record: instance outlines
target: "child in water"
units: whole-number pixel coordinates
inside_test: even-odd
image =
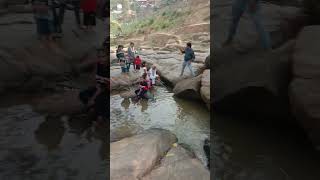
[[[145,96],[144,96],[149,89],[150,87],[148,81],[149,81],[147,77],[147,75],[145,72],[142,77],[142,81],[140,82],[139,89],[135,91],[135,93],[137,96],[137,98],[138,100],[142,98],[145,98]]]

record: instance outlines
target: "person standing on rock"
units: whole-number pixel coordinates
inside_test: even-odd
[[[233,40],[237,30],[240,19],[246,10],[249,14],[255,25],[256,29],[260,36],[262,43],[263,48],[267,50],[271,50],[271,42],[269,34],[265,30],[262,23],[261,24],[260,7],[260,0],[233,0],[232,11],[232,20],[227,39],[223,44],[223,46],[226,46],[232,43]]]
[[[134,63],[135,55],[135,49],[134,44],[135,43],[131,42],[129,47],[128,48],[127,52],[128,54],[128,62],[129,60],[128,65],[128,70],[130,70],[130,67],[131,63]]]
[[[32,3],[33,10],[34,14],[34,17],[36,21],[37,27],[37,32],[39,36],[40,40],[46,40],[53,41],[52,34],[54,30],[54,22],[53,24],[54,19],[53,14],[51,10],[52,5],[53,7],[52,1],[46,0],[33,0]]]
[[[96,18],[97,4],[97,0],[84,0],[82,1],[81,2],[81,6],[80,6],[83,11],[83,25],[84,23],[83,29],[88,30],[92,30],[93,26],[96,26]]]
[[[156,79],[159,79],[160,78],[158,74],[157,75],[157,70],[155,65],[153,65],[151,69],[149,71],[151,83],[151,86],[154,86],[156,83]]]
[[[181,53],[182,53],[186,54],[184,56],[184,60],[182,66],[182,70],[180,76],[183,76],[184,70],[186,66],[188,67],[193,77],[195,76],[194,72],[191,65],[192,61],[196,60],[195,59],[195,55],[193,49],[190,47],[192,46],[191,42],[188,42],[185,48],[184,49],[180,49]]]
[[[137,56],[134,61],[134,63],[136,67],[135,70],[136,68],[136,72],[139,72],[140,70],[141,63],[142,61],[140,57],[138,56]]]
[[[76,23],[80,29],[81,26],[80,15],[80,0],[70,0],[73,7],[74,13],[76,19]],[[67,0],[59,0],[60,4],[59,9],[59,20],[60,26],[63,24],[65,11],[67,8]],[[61,29],[61,31],[60,34],[62,31]]]

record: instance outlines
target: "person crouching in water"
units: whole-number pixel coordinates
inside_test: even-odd
[[[153,65],[151,69],[149,71],[149,77],[151,81],[151,86],[154,86],[156,83],[157,78],[159,81],[160,76],[157,74],[157,70],[155,65]]]
[[[135,65],[136,72],[139,72],[140,70],[141,62],[142,62],[140,57],[138,55],[135,59],[134,63]]]
[[[121,45],[119,45],[116,52],[116,55],[118,59],[119,64],[120,62],[121,69],[123,73],[127,72],[127,68],[126,63],[127,63],[125,58],[125,54],[123,50],[123,46]]]
[[[148,77],[146,73],[145,72],[142,76],[142,81],[140,82],[139,89],[136,90],[135,93],[137,96],[137,100],[142,99],[140,98],[145,98],[145,94],[146,94],[150,87],[149,85],[149,81]]]

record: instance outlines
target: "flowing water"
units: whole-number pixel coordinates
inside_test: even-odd
[[[66,117],[56,118],[48,118],[33,111],[32,106],[28,105],[14,105],[16,106],[5,107],[0,109],[0,180],[106,180],[107,158],[107,150],[106,131],[102,132],[93,128],[84,118],[70,119]]]
[[[209,137],[210,127],[210,113],[203,104],[196,102],[189,101],[177,98],[174,97],[172,92],[166,88],[158,86],[154,92],[155,100],[153,101],[142,100],[137,102],[127,98],[123,98],[116,94],[111,96],[111,117],[110,121],[111,135],[111,140],[114,141],[122,138],[123,137],[138,133],[149,128],[160,128],[169,130],[176,135],[178,139],[178,143],[182,143],[187,145],[204,164],[206,164],[206,158],[203,151],[203,143],[204,139]]]

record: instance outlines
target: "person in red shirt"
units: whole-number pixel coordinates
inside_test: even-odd
[[[134,64],[135,62],[136,70],[139,71],[140,71],[140,69],[142,61],[140,57],[138,55],[135,59]]]
[[[83,12],[83,24],[84,24],[83,28],[87,30],[87,29],[91,30],[94,25],[95,27],[96,23],[96,16],[97,4],[97,0],[85,0],[81,1],[81,8]]]
[[[136,90],[135,93],[137,96],[137,100],[142,99],[140,98],[145,98],[145,94],[150,88],[149,84],[148,86],[149,82],[148,84],[149,81],[147,77],[147,75],[145,72],[142,76],[142,81],[140,82],[139,89]]]

